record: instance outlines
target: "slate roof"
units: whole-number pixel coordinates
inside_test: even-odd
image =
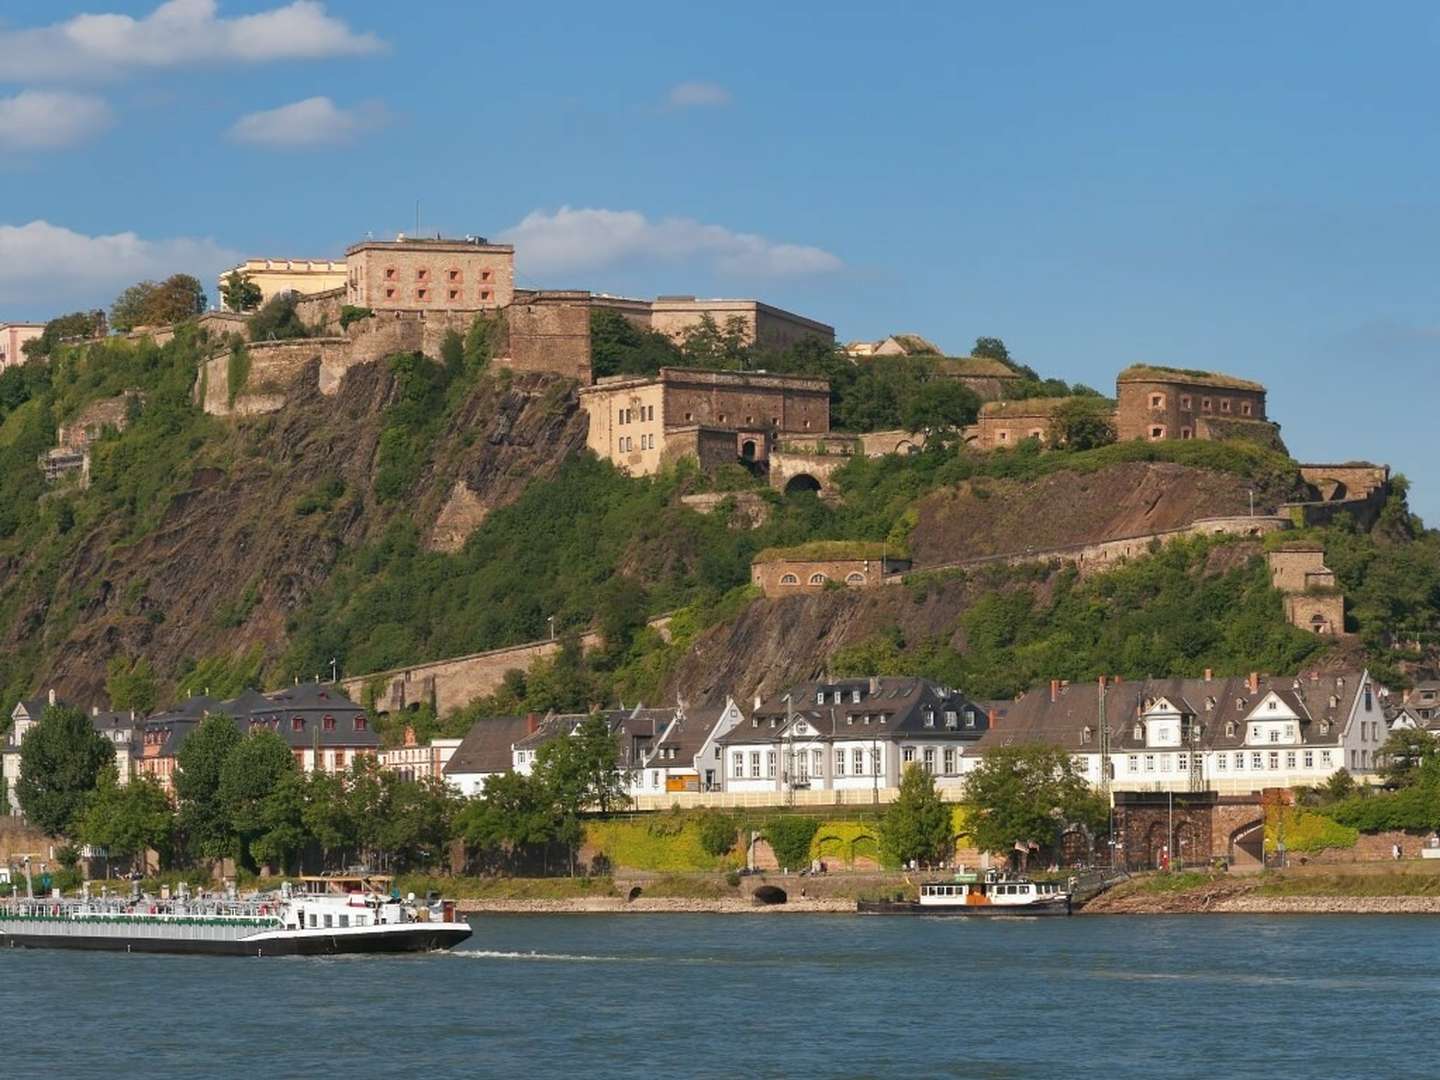
[[[648,709],[638,706],[632,709],[612,709],[599,713],[606,721],[617,744],[617,763],[620,769],[635,769],[642,765],[653,742],[663,731],[675,714],[673,709]],[[567,736],[592,714],[586,713],[558,714],[551,713],[541,720],[536,731],[515,742],[514,748],[518,750],[534,750],[557,738]]]
[[[882,677],[875,679],[828,679],[805,682],[790,688],[790,705],[782,694],[761,702],[751,715],[749,724],[742,722],[719,740],[722,746],[786,741],[787,710],[797,718],[803,718],[818,731],[820,739],[892,739],[906,735],[962,741],[978,741],[988,723],[984,710],[958,692],[924,679],[905,677]],[[948,728],[944,711],[955,710],[957,727]],[[934,714],[933,726],[924,723],[927,706]],[[967,708],[973,712],[973,726],[967,727]],[[825,690],[824,704],[817,701],[817,691]]]
[[[528,734],[528,720],[525,716],[486,717],[474,723],[443,769],[444,775],[471,774],[491,774],[509,771],[512,767],[512,747]]]
[[[1161,697],[1175,706],[1187,721],[1199,723],[1198,743],[1186,742],[1182,750],[1198,744],[1202,749],[1246,749],[1246,719],[1271,691],[1299,716],[1301,746],[1337,746],[1361,688],[1367,681],[1363,672],[1349,672],[1258,678],[1258,690],[1252,690],[1248,679],[1238,677],[1205,679],[1151,679],[1111,684],[1106,691],[1106,723],[1110,733],[1112,754],[1158,749],[1146,745],[1143,730],[1137,740],[1135,728],[1141,713]],[[996,717],[977,747],[982,751],[997,747],[1038,741],[1076,751],[1099,751],[1099,696],[1097,684],[1087,683],[1057,688],[1053,702],[1048,688],[1033,689],[1012,701],[989,703]],[[1377,719],[1382,701],[1375,700]],[[1086,727],[1091,731],[1088,743],[1084,737]]]
[[[724,714],[725,706],[704,709],[685,709],[676,713],[672,724],[664,731],[661,739],[656,745],[657,751],[665,751],[664,761],[693,766],[694,759]],[[667,753],[674,750],[673,758]]]

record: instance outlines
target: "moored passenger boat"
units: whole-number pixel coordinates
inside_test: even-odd
[[[1059,882],[1036,882],[1026,877],[1005,875],[995,871],[987,871],[983,880],[972,874],[957,874],[949,881],[928,881],[919,885],[917,900],[901,900],[857,901],[857,911],[867,914],[992,917],[999,916],[1046,916],[1071,914],[1071,895]]]
[[[55,948],[143,952],[265,956],[419,952],[453,948],[472,934],[469,924],[457,917],[454,902],[385,896],[370,886],[351,890],[330,888],[331,883],[359,882],[363,879],[306,879],[307,888],[242,899],[234,896],[192,895],[182,887],[175,897],[152,897],[14,898],[0,903],[0,947]]]

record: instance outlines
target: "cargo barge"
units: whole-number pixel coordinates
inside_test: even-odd
[[[355,953],[409,953],[448,949],[467,939],[473,931],[457,914],[453,901],[404,899],[370,890],[332,891],[327,887],[294,889],[287,885],[277,894],[243,898],[190,893],[182,887],[175,897],[140,895],[76,899],[23,897],[0,901],[0,948],[56,948],[123,952],[255,956],[325,956]]]

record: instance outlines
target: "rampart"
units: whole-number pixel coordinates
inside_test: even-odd
[[[342,679],[341,685],[353,700],[361,701],[372,687],[377,689],[375,709],[380,712],[399,712],[428,702],[442,715],[496,690],[509,670],[525,670],[535,661],[559,651],[562,643],[557,640],[543,640],[493,650]],[[648,625],[668,639],[668,627],[671,616],[667,614],[650,619]],[[598,646],[602,639],[599,631],[588,631],[579,638],[583,649],[589,650]]]
[[[925,573],[990,565],[1022,565],[1030,563],[1055,561],[1074,565],[1084,574],[1098,571],[1119,562],[1149,554],[1158,545],[1184,537],[1225,535],[1243,537],[1257,537],[1291,528],[1292,522],[1288,516],[1236,516],[1199,519],[1184,527],[1084,544],[1069,545],[1050,549],[994,555],[916,568],[912,573]],[[906,575],[894,574],[886,577],[885,584],[902,583]]]

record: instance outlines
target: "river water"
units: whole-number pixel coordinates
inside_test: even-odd
[[[0,1077],[308,1077],[815,1077],[1146,1078],[1440,1077],[1440,922],[1426,917],[1303,916],[1092,917],[989,921],[769,914],[750,916],[476,916],[474,937],[454,953],[392,958],[203,958],[13,950],[0,954]]]

